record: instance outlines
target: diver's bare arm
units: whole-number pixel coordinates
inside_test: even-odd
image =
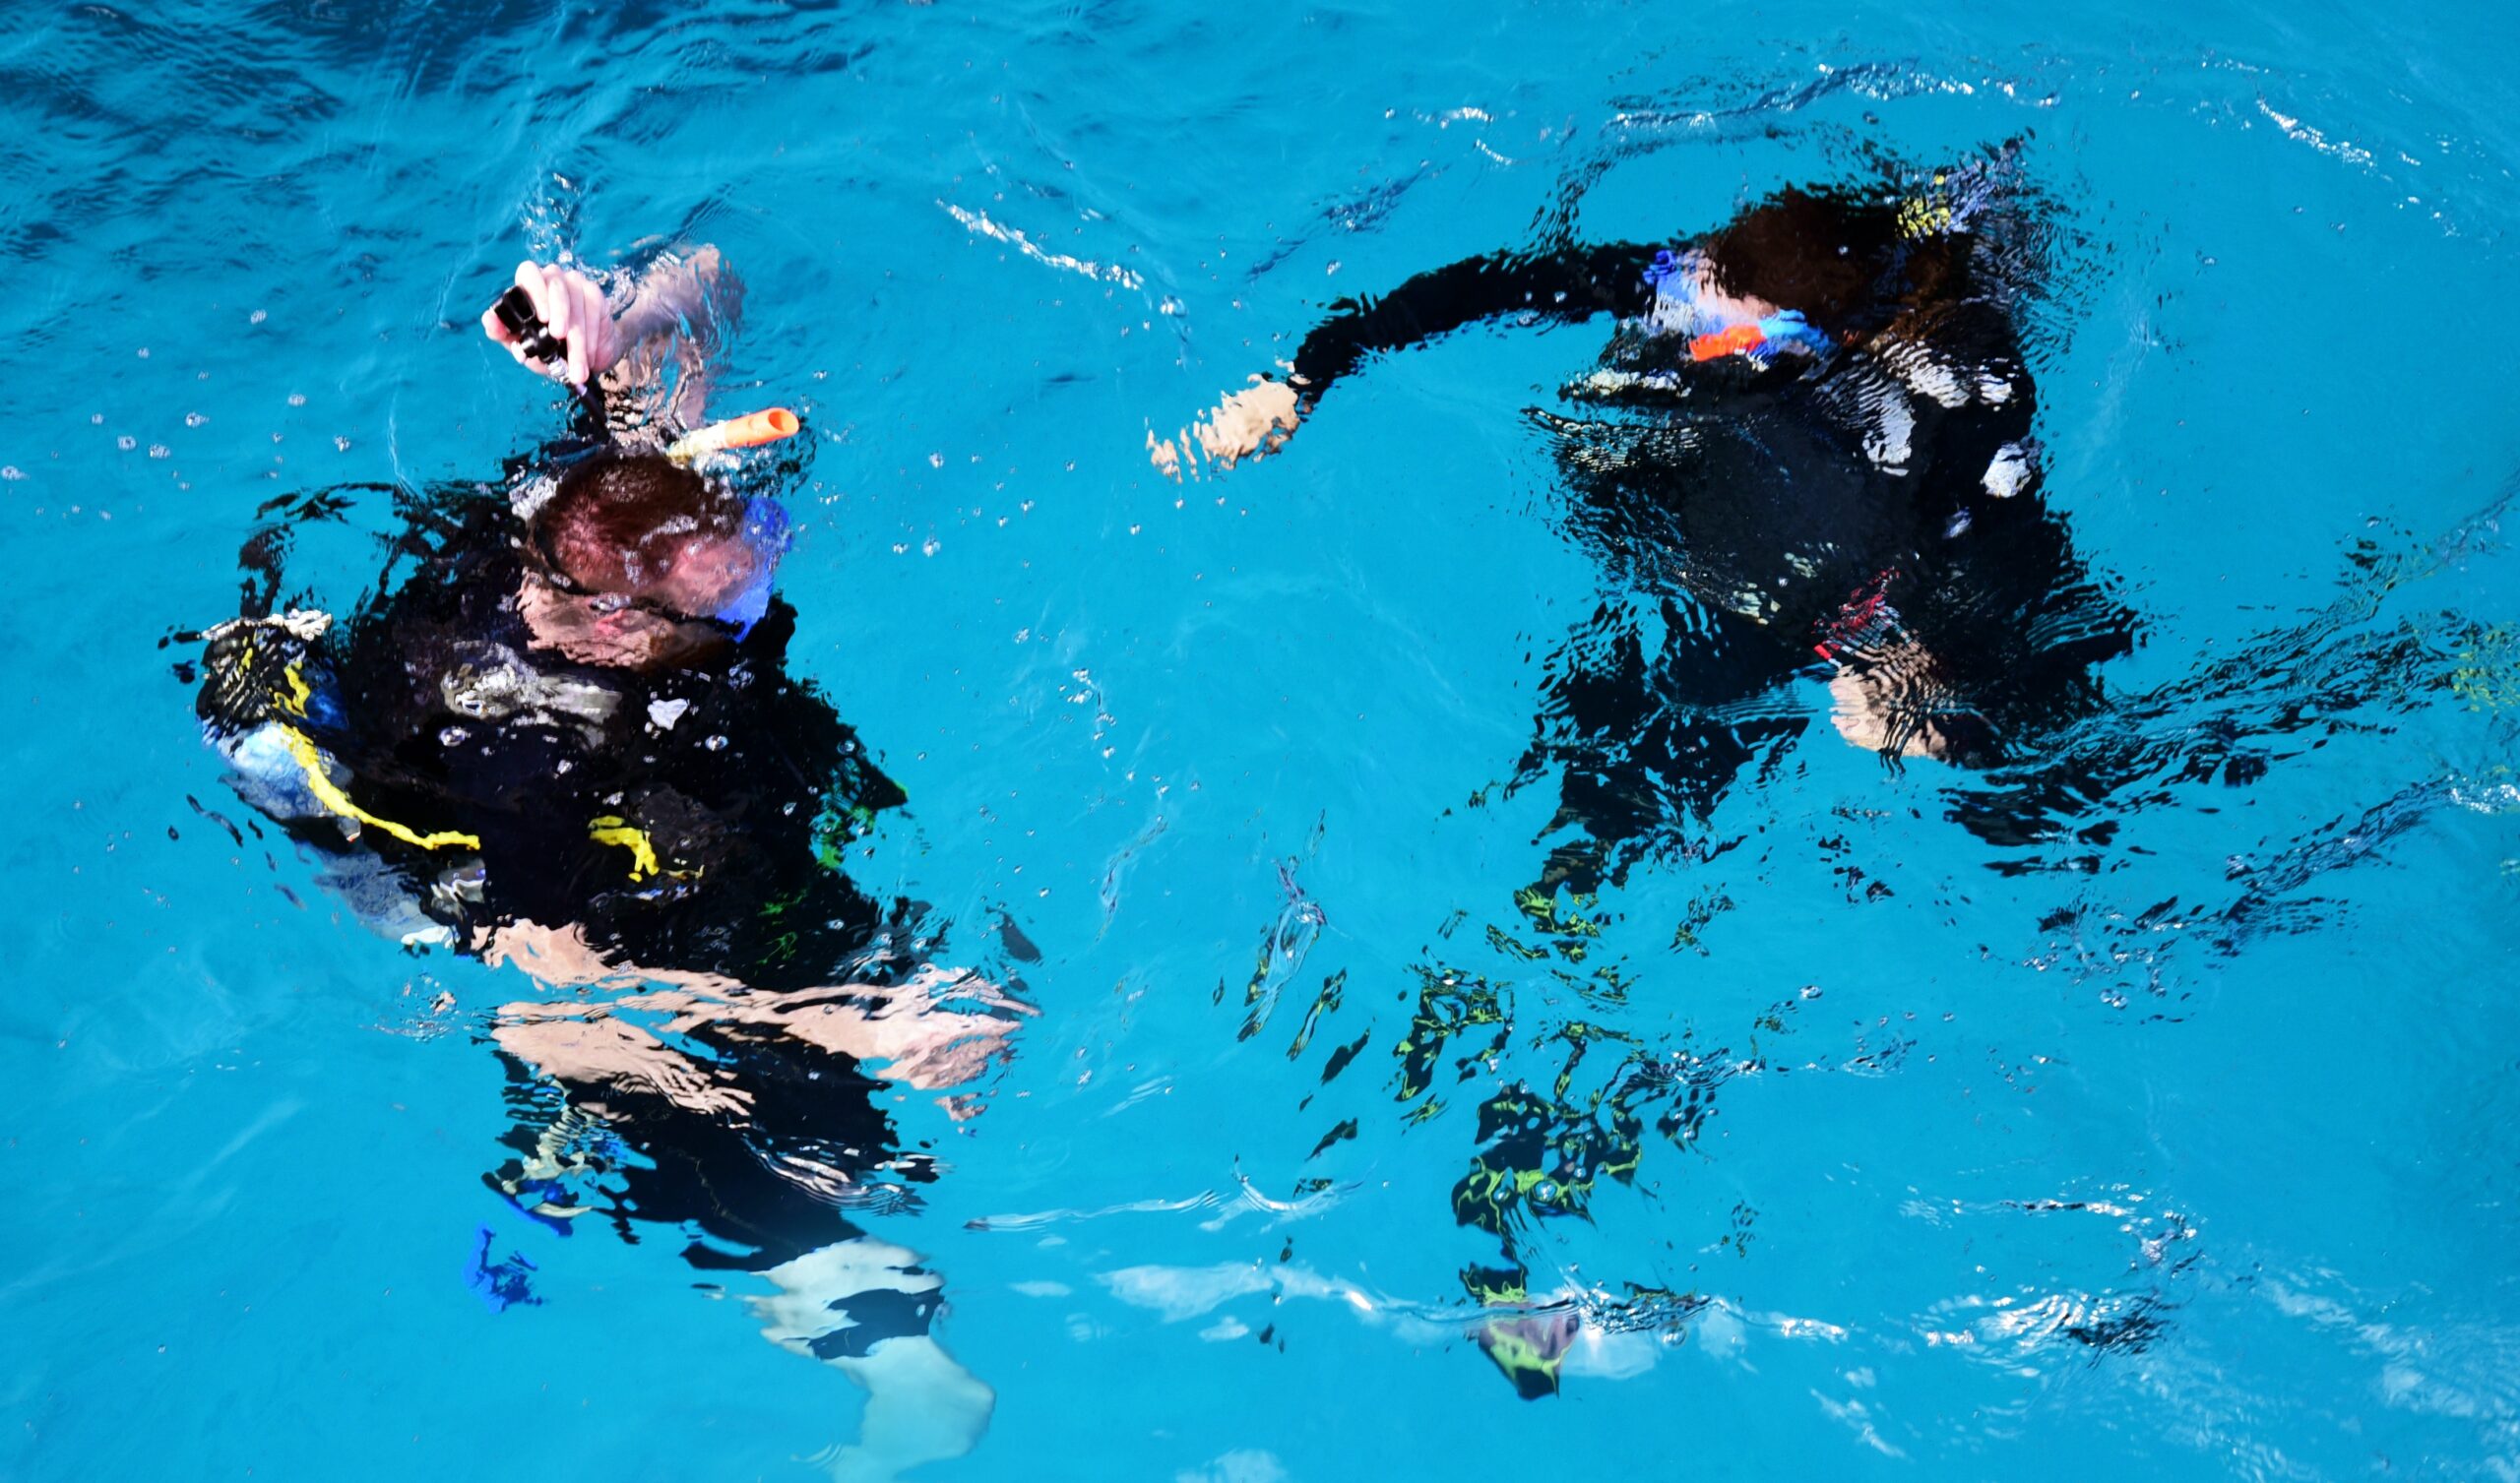
[[[579,928],[552,929],[518,921],[477,937],[473,945],[490,966],[514,965],[547,986],[581,988],[610,986],[626,991],[618,1000],[508,1005],[500,1014],[503,1025],[585,1020],[626,1010],[666,1014],[668,1031],[680,1035],[708,1022],[748,1022],[872,1065],[879,1076],[923,1090],[946,1090],[968,1081],[1006,1053],[1006,1042],[1022,1020],[1039,1013],[1033,1006],[976,973],[928,964],[899,986],[848,985],[783,993],[763,992],[718,974],[644,967],[607,960],[590,946]],[[628,1042],[608,1033],[583,1042],[610,1053]],[[649,1082],[664,1089],[668,1081],[651,1075]],[[535,1038],[561,1031],[525,1031]]]
[[[613,316],[621,353],[602,379],[607,395],[635,399],[651,417],[684,427],[696,426],[702,419],[720,349],[740,316],[744,286],[713,245],[660,255],[641,272]]]

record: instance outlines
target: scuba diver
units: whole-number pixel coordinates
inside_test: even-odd
[[[2132,649],[2133,617],[2091,583],[2046,500],[2022,311],[2043,280],[2046,227],[2016,141],[1952,167],[1919,172],[1881,162],[1869,179],[1778,190],[1716,229],[1676,241],[1593,246],[1568,242],[1473,258],[1413,277],[1384,296],[1337,302],[1275,376],[1258,376],[1170,439],[1147,432],[1150,462],[1175,479],[1280,452],[1337,384],[1388,355],[1483,322],[1564,326],[1608,316],[1615,326],[1595,367],[1561,388],[1564,409],[1529,409],[1563,478],[1567,524],[1612,578],[1613,589],[1547,660],[1534,733],[1506,791],[1554,775],[1559,798],[1540,878],[1516,893],[1517,909],[1574,962],[1604,922],[1594,896],[1648,858],[1705,858],[1726,846],[1690,840],[1745,768],[1772,768],[1808,723],[1796,684],[1825,682],[1838,734],[1899,766],[1912,757],[1979,770],[2013,759],[2101,703],[2093,666]],[[1527,1398],[1555,1392],[1561,1360],[1595,1321],[1594,1306],[1531,1293],[1522,1247],[1532,1221],[1583,1212],[1596,1179],[1633,1177],[1643,1101],[1677,1096],[1685,1112],[1661,1116],[1676,1143],[1694,1135],[1721,1074],[1695,1057],[1678,1082],[1649,1056],[1584,1101],[1517,1084],[1481,1105],[1472,1169],[1453,1193],[1456,1222],[1498,1241],[1505,1265],[1465,1269],[1478,1342]],[[1424,1003],[1404,1055],[1421,1055],[1432,1027],[1465,1016],[1451,973]],[[1661,1311],[1684,1314],[1694,1300],[1640,1288]]]
[[[282,563],[306,523],[338,518],[347,501],[338,489],[277,501],[245,549],[244,615],[206,631],[197,712],[241,796],[295,839],[329,888],[388,938],[515,965],[555,994],[503,1007],[488,1031],[511,1072],[515,1158],[489,1181],[523,1215],[564,1234],[587,1217],[680,1228],[694,1267],[760,1273],[772,1291],[750,1301],[773,1340],[836,1366],[869,1394],[858,1442],[831,1458],[837,1476],[874,1478],[971,1451],[995,1399],[931,1334],[943,1278],[850,1224],[843,1211],[909,1203],[935,1163],[901,1143],[877,1097],[901,1086],[935,1092],[958,1120],[976,1108],[951,1092],[984,1072],[1029,1005],[982,973],[942,967],[914,903],[873,898],[846,875],[844,853],[907,799],[822,695],[786,666],[796,614],[772,588],[789,529],[774,491],[802,462],[747,463],[735,450],[794,433],[787,411],[702,426],[713,366],[742,295],[715,249],[658,252],[605,287],[581,270],[528,263],[482,323],[493,341],[574,393],[572,436],[510,466],[504,484],[392,492],[405,526],[370,595],[345,620],[284,600]]]
[[[1565,480],[1569,525],[1622,587],[1550,659],[1543,709],[1508,790],[1555,772],[1561,803],[1547,835],[1573,827],[1534,889],[1540,897],[1617,883],[1639,858],[1674,849],[1682,816],[1707,817],[1740,770],[1779,757],[1807,721],[1788,688],[1805,678],[1825,679],[1839,734],[1893,761],[1919,757],[1983,769],[2099,705],[2091,666],[2132,649],[2132,617],[2094,587],[2046,501],[2021,311],[2042,280],[2043,225],[2014,142],[1954,167],[1919,173],[1884,164],[1870,180],[1778,191],[1716,230],[1673,243],[1555,246],[1474,258],[1414,277],[1383,297],[1343,300],[1303,338],[1282,380],[1261,375],[1169,440],[1147,433],[1150,461],[1171,477],[1279,452],[1336,384],[1387,354],[1479,323],[1570,324],[1609,315],[1616,327],[1596,368],[1561,389],[1568,412],[1531,408]]]

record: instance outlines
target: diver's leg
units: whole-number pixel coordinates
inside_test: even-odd
[[[816,1249],[764,1272],[778,1291],[748,1300],[772,1341],[829,1363],[868,1393],[858,1439],[818,1457],[843,1483],[880,1483],[919,1464],[966,1455],[976,1445],[993,1413],[994,1391],[953,1359],[928,1330],[942,1302],[942,1277],[919,1267],[915,1252],[861,1236]]]

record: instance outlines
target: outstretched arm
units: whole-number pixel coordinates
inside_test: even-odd
[[[1556,323],[1575,323],[1599,314],[1635,315],[1648,308],[1652,295],[1643,274],[1655,257],[1655,247],[1619,244],[1600,247],[1571,247],[1544,254],[1497,254],[1469,259],[1415,277],[1383,297],[1347,299],[1333,305],[1332,314],[1305,337],[1294,357],[1292,378],[1307,410],[1334,380],[1354,371],[1368,355],[1414,346],[1478,322],[1521,312]]]
[[[1174,478],[1203,452],[1214,466],[1229,467],[1241,458],[1275,452],[1333,382],[1354,370],[1371,354],[1409,347],[1479,322],[1514,313],[1557,323],[1579,322],[1600,313],[1640,314],[1652,301],[1644,271],[1654,261],[1654,247],[1623,244],[1531,254],[1500,253],[1470,259],[1413,278],[1382,297],[1342,300],[1300,342],[1287,382],[1255,377],[1249,388],[1226,395],[1216,408],[1180,432],[1177,443],[1148,435],[1149,455],[1159,469]]]

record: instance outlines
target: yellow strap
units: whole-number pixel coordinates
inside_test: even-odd
[[[312,739],[294,727],[283,725],[279,728],[293,759],[301,766],[309,786],[319,802],[336,813],[382,830],[397,838],[420,848],[432,850],[452,845],[477,849],[481,843],[476,835],[450,831],[423,835],[403,825],[377,817],[358,807],[330,777],[323,753]]]
[[[598,816],[590,821],[589,837],[595,842],[626,847],[634,853],[629,879],[635,883],[660,873],[660,863],[649,835],[645,832],[630,826],[620,816]]]

